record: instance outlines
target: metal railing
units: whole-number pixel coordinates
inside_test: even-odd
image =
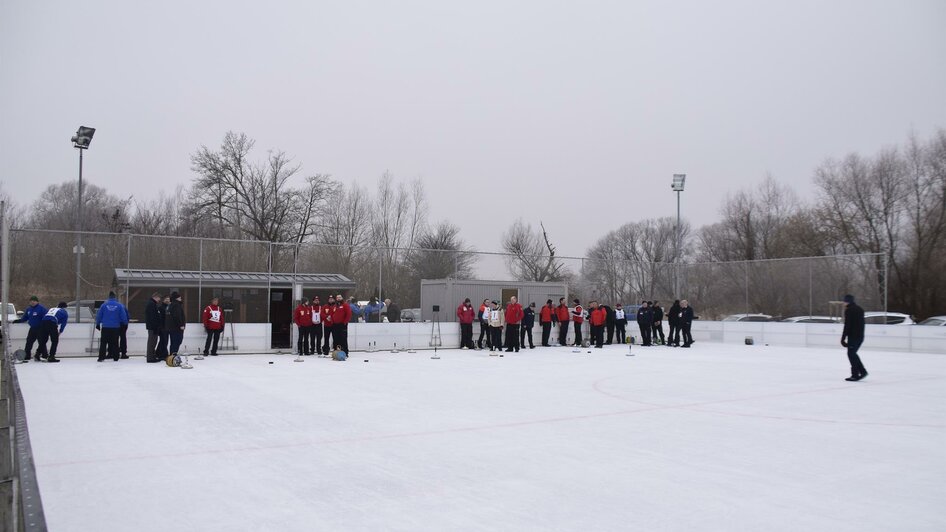
[[[100,299],[111,289],[126,297],[131,287],[114,282],[115,268],[206,272],[223,271],[291,274],[308,273],[338,273],[351,279],[357,284],[351,294],[364,301],[373,296],[393,299],[402,309],[420,307],[420,279],[479,279],[509,282],[526,279],[513,272],[523,258],[500,252],[438,250],[321,243],[286,243],[246,240],[92,232],[83,233],[82,250],[76,246],[76,231],[15,229],[8,240],[14,259],[10,276],[12,301],[25,302],[29,295],[39,295],[44,301]],[[738,313],[761,313],[778,316],[827,314],[829,303],[846,293],[855,293],[865,309],[886,311],[887,277],[886,254],[876,253],[728,262],[696,262],[668,263],[566,256],[555,256],[563,275],[554,281],[565,281],[571,297],[626,304],[657,299],[666,305],[676,299],[689,299],[705,316],[716,318]],[[83,263],[79,294],[75,294],[76,268],[73,253],[81,251]],[[201,284],[198,300],[210,297]],[[526,258],[547,260],[544,256]]]

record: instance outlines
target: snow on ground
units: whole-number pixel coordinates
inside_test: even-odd
[[[24,393],[41,492],[50,531],[421,530],[559,530],[946,531],[946,356],[863,351],[870,377],[862,383],[846,383],[847,363],[844,350],[698,344],[691,349],[635,348],[633,358],[620,346],[574,354],[570,348],[539,348],[499,358],[480,352],[446,350],[434,361],[431,352],[355,354],[347,363],[309,357],[301,364],[288,355],[228,356],[192,362],[196,369],[182,370],[133,359],[119,362],[69,358],[56,365],[32,363],[16,367]]]

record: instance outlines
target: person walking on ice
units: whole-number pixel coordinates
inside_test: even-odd
[[[851,368],[851,376],[844,380],[854,382],[859,381],[868,376],[867,372],[858,354],[858,350],[864,341],[865,333],[865,321],[863,309],[855,303],[854,295],[844,295],[845,313],[844,326],[840,344],[847,349],[847,353]]]

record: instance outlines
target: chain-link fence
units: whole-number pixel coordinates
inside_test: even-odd
[[[629,305],[645,300],[659,300],[667,307],[674,299],[689,299],[702,319],[719,319],[730,314],[757,313],[778,317],[831,314],[831,303],[847,293],[856,294],[866,310],[886,310],[886,263],[882,254],[871,254],[717,263],[655,263],[573,257],[519,257],[502,253],[385,248],[307,243],[303,244],[105,233],[83,233],[80,249],[76,232],[19,229],[11,232],[11,301],[24,305],[32,294],[47,303],[82,300],[91,305],[115,290],[137,320],[152,292],[187,291],[184,307],[190,321],[198,321],[200,308],[215,296],[242,309],[233,315],[235,321],[274,322],[273,312],[289,313],[295,296],[286,284],[273,285],[273,279],[314,274],[340,274],[355,283],[338,290],[359,300],[390,299],[403,309],[420,307],[420,279],[474,279],[513,283],[518,280],[540,280],[551,272],[567,283],[570,297]],[[211,274],[217,272],[237,272],[248,274],[243,281],[222,283]],[[164,280],[144,283],[126,273],[160,271]],[[336,293],[332,286],[324,286],[313,293]],[[81,268],[77,276],[76,250],[81,251]]]

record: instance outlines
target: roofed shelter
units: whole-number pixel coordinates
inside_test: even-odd
[[[197,323],[201,321],[200,313],[213,297],[219,298],[221,307],[225,310],[227,320],[237,323],[272,323],[272,347],[277,348],[290,346],[294,292],[308,298],[318,295],[324,303],[328,295],[341,294],[346,296],[356,285],[351,279],[339,274],[240,272],[128,269],[115,268],[115,284],[126,288],[128,309],[132,320],[144,322],[146,304],[155,290],[165,296],[175,291],[180,292],[188,323]]]

